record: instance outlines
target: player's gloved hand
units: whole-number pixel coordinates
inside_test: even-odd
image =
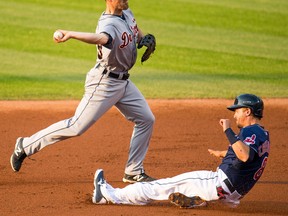
[[[142,63],[147,60],[148,60],[151,54],[155,51],[156,47],[156,39],[153,34],[148,34],[144,36],[138,44],[138,49],[143,48],[141,47],[146,46],[147,48],[142,56],[141,60],[141,64]]]

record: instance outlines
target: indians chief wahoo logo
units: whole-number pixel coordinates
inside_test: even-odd
[[[244,141],[242,141],[248,145],[252,145],[255,144],[256,136],[254,133],[251,137],[246,137]]]

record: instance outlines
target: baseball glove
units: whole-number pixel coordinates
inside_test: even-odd
[[[156,40],[154,36],[155,35],[149,34],[148,34],[144,36],[138,44],[138,49],[143,48],[141,47],[146,46],[147,48],[142,56],[141,60],[141,64],[142,63],[147,60],[148,60],[150,56],[155,50],[156,44]]]

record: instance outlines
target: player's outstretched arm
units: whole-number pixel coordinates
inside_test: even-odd
[[[81,32],[62,30],[56,30],[59,31],[63,34],[63,37],[61,38],[55,39],[54,37],[54,41],[58,43],[67,41],[67,40],[71,39],[75,39],[86,43],[93,44],[105,45],[109,41],[109,37],[107,34],[103,33],[98,34],[96,33]]]

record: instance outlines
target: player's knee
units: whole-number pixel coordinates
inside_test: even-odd
[[[146,124],[153,125],[155,121],[155,116],[152,114],[148,116],[146,116],[145,120]]]
[[[86,128],[84,128],[73,126],[75,127],[71,127],[70,129],[72,136],[76,136],[74,137],[82,135],[86,130]]]
[[[72,121],[72,118],[68,120],[67,128],[69,128],[70,137],[71,136],[79,136],[83,134],[89,127],[91,125],[87,124],[84,124],[79,121]]]
[[[149,126],[149,127],[154,125],[155,119],[154,115],[151,113],[152,114],[147,114],[142,116],[135,119],[129,119],[133,122],[138,126]]]
[[[85,132],[83,131],[79,130],[81,131],[76,131],[74,134],[74,136],[79,136],[83,134]]]

